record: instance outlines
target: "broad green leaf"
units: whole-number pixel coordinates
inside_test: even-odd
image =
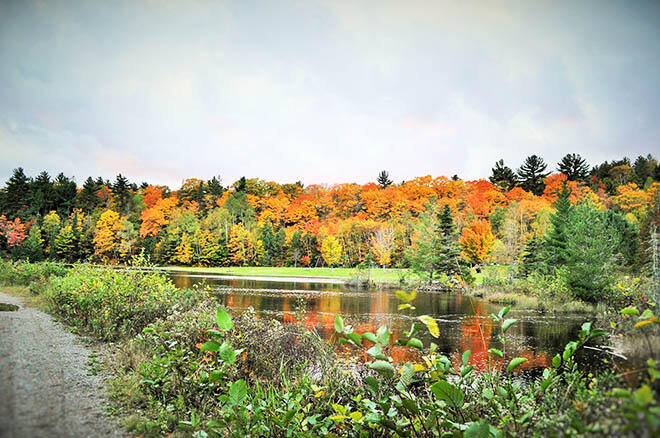
[[[416,338],[411,338],[406,344],[407,346],[414,347],[419,349],[423,349],[423,345],[422,341]]]
[[[526,358],[521,357],[517,357],[513,359],[512,359],[508,366],[507,367],[507,371],[510,372],[524,363],[529,360]]]
[[[646,309],[639,317],[639,319],[647,319],[653,316],[653,312],[649,309]]]
[[[394,369],[390,363],[383,360],[377,360],[367,365],[368,367],[376,371],[380,374],[386,377],[392,377],[394,373]]]
[[[430,333],[433,337],[438,338],[439,336],[439,329],[437,323],[434,319],[427,315],[423,315],[418,317],[418,318],[421,322],[425,324]]]
[[[619,398],[630,398],[632,394],[630,389],[617,388],[613,388],[612,391],[612,395]]]
[[[236,355],[236,351],[232,347],[230,343],[225,341],[219,348],[219,357],[225,362],[229,364],[235,363]]]
[[[621,315],[625,316],[634,315],[639,315],[639,310],[632,306],[630,306],[620,310]]]
[[[209,380],[214,383],[218,383],[221,382],[224,377],[226,377],[226,373],[223,372],[219,370],[213,370],[209,375]]]
[[[400,380],[403,385],[407,387],[411,383],[413,375],[414,375],[414,368],[411,362],[407,362],[401,369],[401,376]]]
[[[414,307],[407,303],[403,303],[405,304],[399,304],[398,306],[398,310],[414,309],[412,308]]]
[[[230,315],[225,311],[221,309],[217,309],[216,318],[217,325],[219,330],[225,331],[230,330],[233,326]]]
[[[377,338],[376,337],[373,333],[369,332],[366,332],[362,334],[362,336],[363,338],[370,341],[371,342],[375,343],[377,342]]]
[[[491,389],[487,388],[483,390],[483,396],[488,400],[492,399],[492,398],[494,395],[493,391]]]
[[[389,341],[390,335],[388,330],[386,326],[385,325],[381,325],[378,329],[376,335],[378,342],[382,345],[389,345]]]
[[[362,419],[363,415],[362,413],[358,411],[354,411],[349,414],[350,418],[355,422],[359,422]]]
[[[554,356],[552,360],[552,364],[554,368],[558,368],[561,364],[562,360],[561,356],[558,354]]]
[[[634,392],[634,397],[638,404],[645,406],[649,405],[649,404],[653,403],[654,397],[653,392],[648,385],[642,385],[639,389]]]
[[[471,350],[467,350],[463,352],[462,357],[462,361],[464,365],[467,365],[470,357],[471,355]]]
[[[344,332],[344,323],[342,318],[340,315],[336,315],[336,317],[334,323],[334,327],[336,332],[341,334],[342,333]]]
[[[464,377],[470,373],[474,368],[473,364],[468,366],[465,366],[461,368],[460,373],[461,377]]]
[[[502,331],[505,332],[509,329],[509,327],[518,321],[517,319],[507,319],[503,321],[502,326]]]
[[[378,380],[371,376],[369,376],[364,378],[364,381],[373,392],[375,394],[377,394],[379,388],[379,384]]]
[[[356,344],[360,346],[362,345],[362,338],[360,334],[356,333],[350,333],[346,334],[347,339],[348,338]]]
[[[503,358],[503,353],[501,350],[493,348],[490,348],[489,350],[489,354],[490,353],[497,356],[501,358]]]
[[[458,408],[462,407],[464,400],[464,393],[458,388],[446,381],[442,380],[435,383],[431,386],[431,390],[436,397],[437,398],[446,402]]]
[[[541,388],[540,388],[542,392],[545,392],[546,390],[554,380],[551,378],[547,378],[543,380],[541,384]]]
[[[486,420],[481,420],[483,421],[470,423],[468,427],[465,431],[463,435],[464,438],[486,438],[490,436],[490,426]]]
[[[242,404],[245,399],[247,395],[247,389],[245,381],[241,379],[231,384],[229,391],[229,400],[231,405],[236,406]]]
[[[220,345],[218,342],[214,341],[207,341],[207,342],[203,344],[200,350],[200,352],[210,351],[211,352],[216,352],[220,349]]]
[[[375,356],[381,354],[382,351],[381,348],[380,344],[376,344],[366,351],[368,355]]]
[[[505,307],[499,311],[498,316],[501,319],[509,312],[510,308],[510,306],[507,306]]]

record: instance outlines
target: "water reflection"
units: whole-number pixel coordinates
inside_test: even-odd
[[[361,333],[368,331],[373,333],[384,323],[392,331],[391,342],[404,335],[417,316],[425,314],[433,316],[438,322],[441,336],[434,340],[426,330],[417,336],[427,343],[433,340],[441,352],[454,355],[468,349],[472,351],[471,363],[483,368],[488,361],[488,348],[502,348],[498,338],[499,329],[487,315],[497,313],[499,308],[479,299],[461,295],[420,292],[414,303],[416,309],[405,314],[396,309],[400,303],[393,292],[384,290],[361,290],[349,288],[339,284],[304,281],[289,282],[284,280],[247,279],[232,277],[170,273],[171,277],[178,288],[190,288],[196,285],[205,285],[211,287],[219,302],[238,311],[253,307],[258,315],[267,315],[288,322],[302,321],[309,329],[314,329],[324,338],[328,339],[333,336],[335,315],[341,314],[347,324],[351,324],[356,332]],[[528,369],[550,365],[552,357],[558,352],[562,351],[565,344],[576,337],[584,318],[577,316],[553,316],[531,311],[511,311],[510,316],[520,320],[507,331],[506,357],[521,356],[529,360],[522,366]],[[396,361],[414,359],[415,351],[410,348],[392,346],[390,353]],[[581,361],[593,368],[602,362],[598,352],[581,356]],[[297,311],[304,306],[304,312]]]

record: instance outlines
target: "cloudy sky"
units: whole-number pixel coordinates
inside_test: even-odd
[[[282,182],[301,180],[305,183],[368,182],[386,168],[396,182],[422,175],[458,175],[466,179],[487,177],[495,161],[501,158],[515,169],[526,155],[539,154],[553,166],[565,153],[578,152],[592,164],[621,157],[652,153],[660,155],[660,2],[622,1],[402,1],[274,0],[229,2],[144,0],[114,1],[0,0],[0,181],[6,181],[13,168],[21,166],[32,176],[44,169],[53,175],[61,171],[81,182],[89,175],[112,178],[119,172],[138,182],[145,181],[179,187],[183,178],[220,176],[227,185],[243,175]]]

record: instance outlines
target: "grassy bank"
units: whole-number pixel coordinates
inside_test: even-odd
[[[102,341],[111,339],[104,362],[111,375],[109,390],[114,403],[113,410],[130,433],[136,436],[218,437],[223,436],[282,436],[305,437],[328,436],[517,436],[590,435],[653,436],[660,432],[660,407],[657,400],[658,385],[656,364],[651,357],[639,381],[629,382],[613,368],[598,375],[582,373],[574,359],[576,353],[607,332],[586,323],[577,337],[552,359],[552,366],[521,381],[517,370],[526,359],[506,355],[506,330],[517,321],[506,318],[506,309],[491,317],[501,345],[491,344],[489,366],[477,371],[468,350],[455,359],[439,353],[433,343],[425,345],[414,336],[423,330],[440,337],[434,318],[420,317],[407,334],[393,344],[419,351],[420,360],[398,364],[389,354],[393,343],[386,325],[372,333],[354,333],[339,316],[335,321],[336,337],[355,354],[350,357],[367,356],[367,362],[342,361],[335,355],[333,347],[300,325],[256,318],[250,311],[237,315],[207,299],[202,291],[177,291],[162,274],[136,271],[131,273],[77,266],[62,275],[37,276],[29,288],[46,302],[49,311],[74,329]],[[616,331],[648,331],[659,325],[650,308],[627,308],[617,325]],[[1,269],[0,283],[7,284],[14,275],[15,265]],[[400,294],[401,300],[414,304],[413,294]]]
[[[203,267],[178,266],[166,266],[159,269],[193,272],[200,272],[212,274],[225,274],[243,276],[293,277],[310,278],[333,278],[343,280],[349,280],[358,276],[365,279],[369,276],[369,272],[355,268],[324,268],[312,267],[308,268],[302,267]],[[402,276],[407,276],[407,270],[394,268],[372,268],[370,271],[370,277],[372,281],[379,283],[385,283],[398,284]]]

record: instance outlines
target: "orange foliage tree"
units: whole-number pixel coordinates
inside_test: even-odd
[[[464,228],[460,240],[463,250],[464,257],[472,263],[476,264],[480,264],[488,259],[495,243],[495,237],[492,232],[490,222],[482,219],[472,222],[469,226]]]

